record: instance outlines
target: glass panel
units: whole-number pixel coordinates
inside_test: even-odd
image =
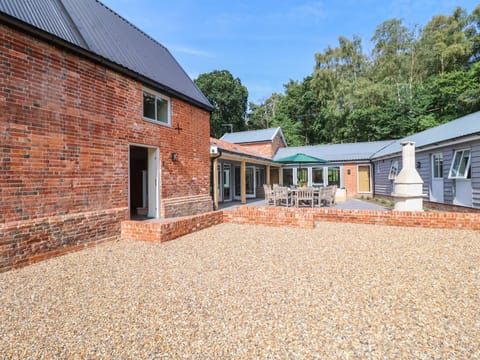
[[[328,170],[328,185],[337,185],[339,188],[340,186],[340,168],[338,167],[329,167]]]
[[[223,194],[224,200],[229,200],[231,196],[230,183],[230,174],[231,168],[230,170],[230,165],[224,165],[223,174]]]
[[[470,150],[461,150],[455,152],[454,158],[451,169],[450,168],[449,178],[467,178],[468,176],[470,165]]]
[[[297,169],[297,185],[300,186],[306,186],[308,182],[308,169],[306,168],[301,168]]]
[[[285,186],[289,186],[293,185],[293,169],[289,168],[284,168],[283,171],[283,185]]]
[[[256,179],[257,187],[261,187],[264,184],[266,184],[265,173],[265,169],[263,168],[256,168]]]
[[[152,95],[145,92],[143,92],[143,116],[150,119],[155,119],[155,96]]]
[[[396,160],[394,161],[392,161],[390,170],[389,175],[389,180],[394,180],[398,172],[398,161]]]
[[[434,155],[434,165],[433,163],[434,169],[434,178],[442,178],[443,176],[443,157],[441,154],[438,154]]]
[[[469,150],[465,150],[463,153],[460,164],[460,167],[458,172],[458,176],[461,177],[466,178],[466,173],[470,155],[470,151]]]
[[[460,152],[456,152],[455,155],[452,167],[450,173],[450,177],[457,177],[458,175],[458,171],[460,164],[461,157],[463,153],[461,150]]]
[[[240,186],[241,188],[240,177],[240,167],[235,167],[234,170],[235,191],[235,196],[241,197],[241,191]]]
[[[248,167],[246,169],[246,194],[249,195],[254,195],[255,193],[255,185],[254,168]]]
[[[324,186],[323,169],[324,168],[313,168],[312,171],[312,185],[315,186]]]
[[[157,98],[157,115],[156,119],[161,122],[168,123],[168,101],[164,99],[160,98]]]

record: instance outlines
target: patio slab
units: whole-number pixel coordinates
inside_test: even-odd
[[[473,231],[438,230],[332,223],[322,223],[314,230],[223,224],[163,244],[123,241],[109,243],[24,268],[0,274],[0,354],[7,358],[330,358],[479,358],[480,335],[480,234]]]

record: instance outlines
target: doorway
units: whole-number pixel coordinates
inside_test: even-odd
[[[444,190],[443,167],[443,153],[434,153],[431,158],[431,172],[432,176],[431,181],[430,197],[430,201],[439,202],[444,202]]]
[[[246,184],[246,198],[256,198],[256,186],[255,171],[255,167],[246,166],[245,178]],[[235,166],[234,169],[235,196],[235,199],[241,199],[241,171],[239,166]]]
[[[361,193],[370,193],[371,191],[371,170],[370,165],[359,165],[358,168],[358,192]]]
[[[129,199],[130,219],[158,218],[158,205],[159,201],[158,180],[158,148],[133,145],[129,146]]]

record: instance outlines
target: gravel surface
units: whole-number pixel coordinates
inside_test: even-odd
[[[118,241],[50,260],[28,267],[0,274],[0,358],[108,358],[124,359],[196,358],[290,358],[475,359],[480,357],[480,236],[479,232],[419,229],[347,224],[323,223],[313,230],[222,224],[164,244]]]

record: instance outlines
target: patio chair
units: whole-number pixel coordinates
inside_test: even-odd
[[[265,204],[268,205],[275,205],[275,193],[271,186],[266,184],[263,185],[265,197]]]
[[[313,207],[314,205],[314,189],[312,188],[299,188],[296,190],[296,194],[295,205],[297,207],[304,205]]]
[[[290,198],[289,191],[287,187],[278,187],[274,190],[275,204],[276,205],[289,207],[290,205]]]
[[[335,185],[330,186],[326,187],[325,201],[325,205],[327,206],[330,206],[335,205],[335,198],[337,186]]]

